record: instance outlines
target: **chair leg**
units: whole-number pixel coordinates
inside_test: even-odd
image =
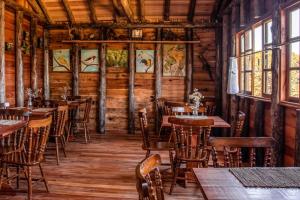
[[[56,157],[57,165],[59,165],[59,150],[58,137],[55,137],[56,151]]]
[[[67,136],[66,141],[69,142],[70,135],[71,131],[71,127],[72,125],[71,120],[68,124],[67,130],[68,128],[67,132]]]
[[[27,167],[28,181],[28,200],[32,200],[32,175],[31,166],[29,166]]]
[[[175,166],[175,170],[172,183],[170,189],[169,194],[171,195],[173,191],[174,187],[176,184],[177,179],[179,171],[180,165],[180,163],[176,163]]]
[[[86,145],[88,143],[87,136],[87,128],[86,123],[83,123],[84,129],[85,139]]]
[[[65,145],[64,141],[63,136],[60,136],[60,138],[62,149],[63,152],[65,157],[67,157],[65,149]]]
[[[49,189],[47,181],[44,173],[43,170],[41,163],[39,163],[39,166],[43,181],[45,185],[46,190],[49,194]]]

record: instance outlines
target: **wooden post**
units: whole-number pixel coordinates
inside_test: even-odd
[[[225,14],[223,17],[223,32],[222,30],[223,36],[222,47],[223,51],[222,54],[223,59],[222,70],[222,116],[224,120],[227,120],[228,118],[228,100],[227,89],[228,63],[228,39],[230,38],[228,33],[229,31],[228,25],[229,23],[229,18],[228,14]]]
[[[245,3],[246,0],[240,0],[240,27],[242,27],[246,26],[246,22]]]
[[[255,101],[255,115],[254,124],[255,136],[258,137],[263,137],[264,135],[264,102],[262,101]],[[256,160],[257,166],[263,166],[264,161],[263,150],[264,149],[257,149],[256,154]]]
[[[49,72],[49,46],[48,41],[49,33],[47,29],[45,29],[44,32],[44,64],[44,97],[47,101],[50,97],[50,89]]]
[[[260,0],[252,0],[251,2],[252,18],[255,19],[260,18],[262,16],[262,12],[264,4],[265,3]]]
[[[6,90],[5,73],[5,4],[4,0],[0,0],[0,103],[4,103],[6,100]]]
[[[216,99],[216,114],[218,114],[220,116],[222,112],[222,72],[222,28],[220,27],[218,27],[214,30],[216,30],[215,36],[216,46],[216,79],[215,77],[216,87],[215,93]]]
[[[156,100],[161,97],[161,85],[162,67],[162,45],[159,43],[156,44],[155,59],[155,100]],[[160,132],[159,131],[160,119],[160,114],[159,116],[157,105],[156,106],[156,112],[155,123],[156,133]],[[162,29],[158,27],[156,35],[156,40],[158,41],[162,39]]]
[[[280,9],[279,4],[280,6],[280,0],[274,0],[273,4],[272,29],[273,48],[272,51],[272,84],[271,107],[271,117],[272,135],[278,144],[274,154],[276,157],[276,166],[283,166],[283,156],[284,142],[283,125],[283,121],[284,113],[283,108],[279,105],[280,101],[279,90],[280,89],[279,82],[280,55],[280,49],[276,47],[280,44]]]
[[[296,128],[295,145],[295,154],[294,154],[295,156],[294,161],[295,159],[294,166],[300,167],[300,109],[297,109],[296,112]]]
[[[129,112],[128,120],[129,134],[134,134],[135,132],[135,100],[134,91],[135,73],[135,58],[134,45],[135,44],[131,43],[129,45],[129,84],[128,88],[129,96],[129,109],[128,114]]]
[[[31,34],[30,32],[31,38],[31,87],[35,92],[38,88],[38,82],[37,65],[37,18],[32,18],[31,21]]]
[[[17,11],[16,14],[16,105],[19,106],[24,106],[24,88],[23,69],[23,65],[22,46],[22,42],[23,30],[22,26],[23,22],[23,12],[21,11]]]
[[[193,45],[191,44],[187,44],[186,47],[187,47],[186,54],[187,54],[186,59],[187,59],[186,62],[187,67],[186,68],[186,84],[185,99],[186,103],[189,99],[189,96],[192,91],[192,84],[193,66]],[[186,29],[186,39],[190,41],[193,40],[193,30],[191,29]]]
[[[72,64],[73,68],[72,75],[72,92],[73,96],[75,96],[79,95],[79,46],[78,44],[74,44],[73,47],[72,52],[73,50],[72,57]]]
[[[105,117],[106,113],[106,48],[107,44],[103,43],[100,46],[100,76],[99,95],[99,131],[101,134],[105,134],[105,125],[106,119],[105,121],[106,115]]]

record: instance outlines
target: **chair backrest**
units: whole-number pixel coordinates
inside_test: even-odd
[[[249,167],[256,167],[256,149],[260,148],[264,148],[264,166],[270,167],[274,165],[273,151],[276,144],[276,141],[271,137],[211,137],[209,140],[209,144],[213,147],[214,151],[213,152],[213,156],[214,166],[221,166],[218,162],[218,157],[216,149],[223,149],[224,157],[224,167],[243,167],[243,156],[241,148],[246,148],[250,150],[249,159]]]
[[[27,137],[25,145],[26,151],[26,163],[29,165],[33,165],[39,163],[43,160],[44,154],[44,153],[48,139],[49,134],[52,121],[52,116],[48,116],[50,117],[44,119],[34,120],[29,121],[27,131]]]
[[[196,118],[192,119],[174,117],[170,117],[168,121],[172,124],[172,135],[174,142],[176,157],[182,159],[186,160],[190,160],[202,162],[203,166],[207,166],[208,161],[210,152],[210,150],[207,145],[211,130],[211,126],[214,125],[214,120],[209,118],[197,119]]]
[[[26,111],[22,110],[12,109],[8,108],[10,109],[0,109],[0,119],[7,120],[28,120],[28,116],[26,116]]]
[[[193,113],[193,109],[191,107],[187,106],[182,106],[178,107],[171,107],[170,111],[171,110],[170,112],[169,110],[169,115],[191,115]],[[200,114],[202,114],[206,113],[206,108],[202,106],[200,106],[198,110],[199,115]]]
[[[143,141],[143,146],[146,148],[150,146],[150,136],[149,129],[148,125],[147,112],[146,108],[142,108],[144,109],[139,110],[139,113],[138,111],[140,125]]]
[[[216,115],[216,105],[209,104],[205,106],[206,108],[206,112],[204,113],[208,116],[212,116]]]
[[[166,99],[164,98],[159,98],[157,99],[156,100],[156,109],[158,110],[156,110],[158,113],[161,120],[162,118],[162,117],[165,113],[164,114],[165,108],[165,103]]]
[[[186,105],[186,103],[184,102],[179,102],[165,101],[164,111],[164,115],[173,115],[172,110],[173,107],[185,107]]]
[[[162,182],[161,175],[159,169],[160,164],[161,166],[161,159],[159,155],[155,154],[156,155],[152,155],[137,165],[136,169],[137,189],[139,195],[139,199],[156,200],[164,200],[164,195]]]
[[[81,99],[81,96],[67,96],[67,100],[70,101],[77,100]]]
[[[63,135],[64,131],[64,129],[66,122],[68,118],[68,106],[66,105],[62,106],[58,106],[57,110],[54,113],[53,117],[52,130],[51,134],[55,136],[59,136]]]
[[[246,114],[241,111],[239,111],[237,115],[237,117],[235,125],[234,136],[236,137],[240,137],[242,132],[245,120]]]
[[[10,107],[10,103],[8,102],[3,102],[5,103],[0,103],[0,109],[6,109]]]
[[[89,122],[91,106],[92,104],[92,98],[88,98],[87,100],[86,98],[84,110],[84,114],[83,118],[84,116],[84,121]]]

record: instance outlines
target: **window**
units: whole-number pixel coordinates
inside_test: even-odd
[[[272,35],[271,31],[272,21],[270,20],[266,20],[254,26],[250,29],[242,33],[239,38],[240,43],[239,60],[240,72],[239,81],[241,94],[242,93],[260,97],[266,96],[271,94],[272,77],[271,68],[272,51],[267,49],[270,49],[272,44]]]
[[[288,25],[287,44],[288,42],[287,49],[287,64],[288,68],[287,72],[288,80],[287,94],[288,100],[297,101],[299,101],[299,87],[300,89],[299,78],[300,66],[299,62],[300,54],[300,41],[299,43],[300,35],[300,30],[299,26],[300,20],[300,8],[297,8],[292,10],[288,12],[287,19],[288,17]]]

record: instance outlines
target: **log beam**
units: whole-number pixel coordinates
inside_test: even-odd
[[[192,87],[193,63],[193,45],[191,44],[187,44],[186,47],[187,47],[186,52],[187,56],[186,57],[186,76],[185,78],[186,84],[185,99],[186,103],[189,99],[189,96],[192,91]],[[191,29],[186,29],[186,38],[188,41],[193,40],[193,30]]]
[[[4,103],[6,100],[6,90],[5,73],[5,2],[2,0],[0,0],[0,103]]]
[[[41,9],[43,13],[43,14],[45,17],[48,24],[52,24],[53,22],[48,13],[45,5],[43,1],[41,0],[36,0],[37,2],[37,3]]]
[[[36,14],[40,16],[40,18],[44,18],[44,16],[41,9],[35,0],[27,0],[28,3],[32,9]]]
[[[252,18],[255,19],[260,18],[262,15],[263,7],[264,3],[260,0],[252,0],[251,3]]]
[[[143,22],[145,21],[145,0],[138,0],[138,4],[139,16],[140,21]]]
[[[30,33],[31,39],[31,75],[31,87],[35,92],[38,88],[38,82],[37,65],[37,20],[36,18],[32,18],[31,21]]]
[[[95,0],[87,0],[88,5],[90,14],[90,19],[92,23],[97,23],[97,19],[95,10],[94,1]]]
[[[72,68],[73,66],[72,75],[72,95],[74,96],[78,96],[79,94],[79,46],[78,44],[74,44],[72,50]]]
[[[162,91],[162,79],[161,81],[162,73],[162,45],[159,43],[157,43],[155,49],[156,47],[155,56],[155,100],[156,100],[161,97]],[[159,131],[160,120],[160,116],[158,112],[158,108],[156,106],[156,118],[155,116],[156,122],[155,120],[156,133],[160,132]],[[156,40],[158,40],[158,41],[162,39],[162,29],[158,27],[156,35]]]
[[[129,45],[129,84],[128,88],[129,96],[129,101],[128,120],[128,128],[129,134],[134,134],[135,132],[135,99],[134,92],[135,74],[135,55],[134,44],[132,43],[130,44]]]
[[[188,17],[188,21],[192,23],[194,19],[196,6],[197,0],[190,0],[189,8]]]
[[[74,24],[75,23],[75,19],[71,10],[68,0],[61,0],[63,6],[66,13],[67,13],[68,19],[71,24]]]
[[[23,22],[23,12],[21,11],[17,11],[16,14],[16,59],[16,105],[19,106],[24,106],[24,85],[23,72],[24,68],[23,64],[22,47],[23,30],[22,26]]]
[[[134,15],[132,9],[131,9],[129,0],[119,0],[121,6],[124,12],[124,13],[128,19],[130,23],[131,22],[134,22]]]
[[[215,32],[216,56],[216,79],[215,77],[216,85],[215,95],[216,99],[216,113],[220,116],[222,112],[222,72],[222,29],[221,27],[217,27]]]
[[[240,0],[240,27],[245,27],[246,25],[246,20],[247,22],[246,17],[246,10],[244,9],[246,9],[245,5],[246,7],[246,3],[245,1],[247,0]]]
[[[169,16],[170,18],[170,0],[164,0],[164,21],[170,21]]]
[[[45,28],[43,37],[44,43],[44,81],[44,96],[46,100],[50,99],[50,86],[49,69],[49,41],[48,43],[49,35],[49,31],[46,29]]]

